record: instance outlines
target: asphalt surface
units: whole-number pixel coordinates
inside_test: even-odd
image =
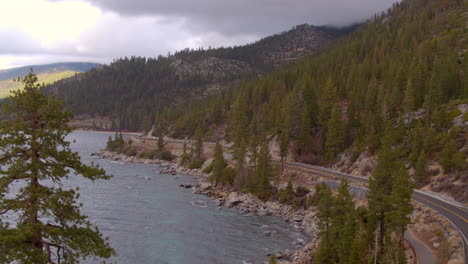
[[[468,209],[465,207],[459,206],[453,203],[427,193],[418,190],[414,190],[412,198],[428,207],[437,211],[451,222],[460,234],[462,238],[463,242],[465,263],[468,263]],[[343,177],[351,181],[365,183],[369,182],[367,178],[346,174],[327,168],[301,163],[294,163],[286,162],[284,163],[290,166],[296,166],[318,171],[321,173],[329,174],[331,176]],[[422,264],[426,262],[419,262]]]

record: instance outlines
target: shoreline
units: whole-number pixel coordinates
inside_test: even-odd
[[[114,134],[119,131],[115,131],[99,130],[90,130],[79,128],[74,128],[72,132],[82,132],[99,133],[103,133]],[[142,134],[139,132],[122,132],[123,135],[128,135],[137,136]]]
[[[302,234],[306,237],[306,240],[298,239],[294,244],[298,249],[288,249],[277,252],[271,252],[266,255],[267,257],[274,253],[279,263],[283,264],[298,263],[307,263],[312,260],[311,255],[317,248],[318,236],[317,238],[318,230],[316,223],[315,211],[311,209],[306,210],[302,209],[295,210],[290,205],[286,205],[270,201],[264,202],[251,194],[233,191],[228,188],[213,185],[208,181],[209,175],[202,172],[200,168],[191,170],[179,164],[176,160],[171,162],[162,160],[133,157],[127,156],[123,154],[105,150],[101,150],[90,155],[105,159],[127,163],[156,164],[162,166],[160,174],[170,174],[172,175],[181,174],[189,176],[196,180],[196,184],[182,184],[178,187],[192,189],[193,193],[207,196],[214,201],[217,206],[222,206],[233,209],[244,215],[274,216],[282,219],[283,221],[291,223],[297,226]],[[270,236],[272,232],[266,230],[262,233],[266,236]]]

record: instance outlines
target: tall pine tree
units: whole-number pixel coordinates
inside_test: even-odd
[[[71,171],[90,180],[109,179],[104,170],[92,165],[88,166],[82,163],[77,153],[71,151],[69,142],[64,139],[72,130],[68,125],[72,113],[64,112],[63,103],[53,97],[47,97],[41,93],[36,75],[29,73],[22,81],[25,85],[24,90],[14,91],[8,104],[4,105],[3,110],[10,118],[0,124],[0,215],[13,214],[17,222],[13,225],[9,225],[0,218],[0,251],[5,263],[77,263],[87,257],[94,256],[107,258],[112,256],[114,252],[97,228],[80,213],[80,206],[77,202],[78,194],[77,189],[65,189],[62,184],[62,180],[66,179]]]

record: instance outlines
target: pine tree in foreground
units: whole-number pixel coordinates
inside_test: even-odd
[[[80,213],[80,206],[77,202],[78,189],[64,189],[61,182],[72,172],[90,180],[109,179],[104,170],[93,165],[89,166],[82,163],[77,153],[71,151],[69,142],[64,139],[72,130],[67,124],[71,117],[71,113],[63,111],[63,103],[53,97],[47,97],[42,94],[36,76],[30,72],[22,81],[25,85],[24,90],[14,91],[8,104],[3,107],[4,114],[10,118],[0,124],[0,216],[12,216],[8,219],[16,219],[16,223],[9,223],[0,217],[0,263],[77,263],[82,259],[93,256],[108,258],[115,254],[98,229],[89,222],[86,217]]]

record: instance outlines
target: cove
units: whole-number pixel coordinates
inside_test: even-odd
[[[81,195],[80,200],[83,204],[82,210],[108,239],[118,256],[111,260],[123,264],[167,264],[248,263],[262,263],[268,260],[265,253],[294,248],[294,242],[302,236],[298,229],[278,218],[266,216],[244,216],[233,210],[216,206],[208,197],[195,194],[189,189],[179,188],[179,184],[195,183],[191,177],[184,175],[171,175],[159,174],[160,167],[153,164],[126,164],[90,156],[104,147],[110,133],[74,132],[67,138],[72,142],[71,146],[73,150],[78,152],[85,163],[94,162],[114,176],[111,180],[94,182],[71,175],[65,184],[71,186],[79,186]],[[264,229],[260,227],[268,224],[268,230],[273,231],[271,236],[263,236]],[[92,264],[101,262],[95,258],[82,262]]]

